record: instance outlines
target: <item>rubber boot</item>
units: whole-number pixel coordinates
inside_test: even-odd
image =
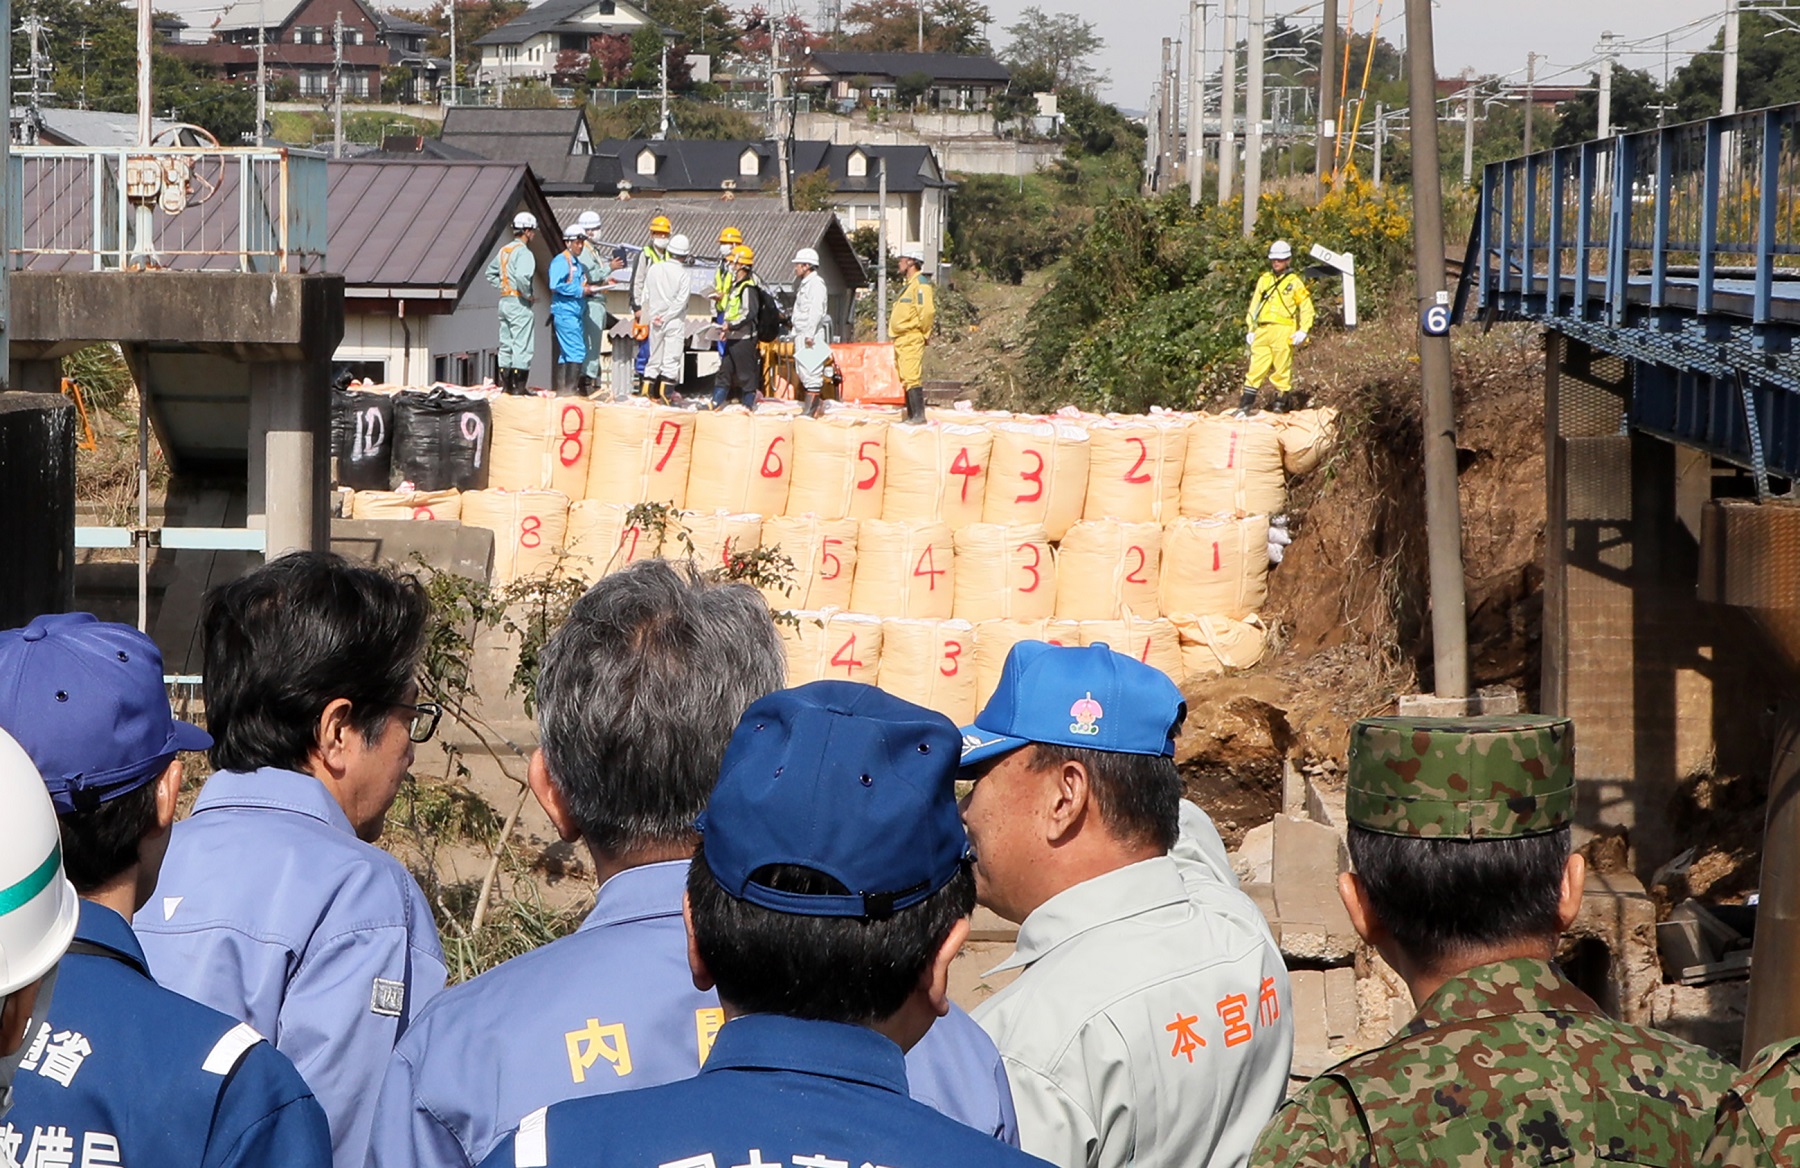
[[[716,383],[712,394],[711,407],[715,411],[725,408],[729,395],[729,387],[722,383]]]
[[[1242,393],[1239,403],[1233,412],[1238,416],[1246,416],[1256,410],[1257,390],[1253,388],[1245,388]]]
[[[801,417],[809,418],[819,418],[822,412],[821,393],[816,391],[807,391],[804,398],[805,402]]]
[[[920,424],[926,421],[925,395],[922,387],[906,387],[905,394],[907,412],[903,422],[907,424]]]
[[[1271,413],[1284,414],[1290,411],[1290,393],[1285,391],[1276,392],[1275,397],[1269,408]]]
[[[583,373],[578,382],[578,391],[581,396],[590,396],[596,391],[596,384],[594,378],[590,377]]]
[[[757,390],[745,390],[742,395],[741,400],[746,409],[754,414],[759,397]]]
[[[515,368],[511,370],[511,386],[505,391],[512,395],[528,395],[530,391],[528,383],[529,370]]]

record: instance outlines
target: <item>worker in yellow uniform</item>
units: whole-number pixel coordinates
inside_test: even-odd
[[[907,406],[906,423],[917,424],[926,420],[922,382],[924,350],[935,319],[934,289],[922,279],[924,252],[922,243],[905,244],[899,251],[898,266],[904,284],[889,317],[889,334],[895,350],[895,359]]]
[[[1289,410],[1294,350],[1306,341],[1314,324],[1314,303],[1303,279],[1291,270],[1292,248],[1286,240],[1277,240],[1268,251],[1271,270],[1260,275],[1246,314],[1246,342],[1251,352],[1250,364],[1237,414],[1248,414],[1256,408],[1258,392],[1265,378],[1275,392],[1269,409],[1278,413]]]

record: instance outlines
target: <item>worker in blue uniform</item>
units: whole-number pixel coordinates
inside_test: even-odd
[[[585,361],[580,389],[584,395],[593,393],[600,387],[600,364],[605,330],[609,327],[610,317],[603,297],[596,292],[586,300],[586,318],[584,324]],[[602,248],[600,215],[590,210],[580,213],[575,223],[583,232],[586,243],[580,254],[587,282],[597,290],[606,283],[609,272],[608,258]]]
[[[56,993],[46,1016],[34,1023],[15,1088],[15,1105],[0,1133],[6,1163],[220,1168],[267,1165],[328,1168],[332,1149],[325,1115],[293,1065],[250,1026],[156,985],[126,917],[151,897],[170,832],[184,769],[177,753],[211,746],[207,733],[171,716],[156,643],[134,628],[74,613],[37,617],[28,627],[0,633],[0,724],[26,748],[58,812],[64,868],[82,900],[73,944],[59,964]]]
[[[571,396],[580,392],[580,381],[586,361],[586,305],[590,289],[585,266],[581,257],[586,245],[585,232],[573,222],[564,231],[564,249],[552,259],[548,271],[551,300],[551,322],[553,326],[557,355],[552,382],[553,391],[560,396]]]
[[[697,1074],[726,1015],[715,992],[696,988],[688,974],[682,904],[696,817],[705,807],[736,719],[753,701],[785,685],[786,658],[764,602],[752,589],[703,580],[662,560],[641,561],[602,579],[580,599],[545,648],[536,699],[540,743],[529,765],[530,786],[564,841],[585,846],[601,885],[593,908],[579,930],[445,992],[426,1009],[397,1046],[377,1109],[370,1154],[373,1168],[473,1168],[524,1114],[551,1102],[677,1081]],[[1017,1141],[1010,1092],[994,1045],[959,1009],[940,1020],[906,1058],[915,1097],[993,1137]],[[597,702],[594,694],[630,694],[629,701]]]
[[[1030,1166],[1044,1163],[909,1098],[905,1053],[947,1013],[949,965],[967,938],[976,889],[954,791],[961,737],[949,719],[869,686],[828,680],[774,693],[749,706],[732,735],[709,806],[695,825],[701,839],[687,875],[688,960],[694,985],[717,990],[724,1018],[702,1071],[692,1079],[637,1091],[565,1101],[529,1113],[484,1161],[485,1168],[605,1164],[717,1166],[770,1164],[817,1168],[857,1165],[909,1168]]]
[[[422,1006],[443,987],[446,971],[429,904],[401,862],[374,845],[412,761],[414,743],[428,740],[442,711],[419,700],[415,676],[424,643],[429,600],[417,580],[317,552],[287,554],[208,592],[202,614],[205,698],[215,767],[188,818],[176,826],[153,898],[134,919],[150,967],[168,987],[252,1025],[289,1057],[312,1088],[330,1121],[335,1168],[362,1168],[379,1084],[395,1043]]]

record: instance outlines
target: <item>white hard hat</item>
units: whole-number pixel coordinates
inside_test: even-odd
[[[59,825],[48,790],[26,751],[8,734],[0,730],[0,996],[8,995],[38,980],[58,963],[73,937],[78,911],[77,895],[61,866]]]
[[[586,234],[583,228],[578,224],[572,224],[565,227],[563,234],[564,240],[584,239]]]
[[[1292,256],[1292,250],[1290,244],[1284,240],[1277,240],[1271,246],[1268,253],[1269,260],[1289,260]]]
[[[819,266],[820,260],[818,253],[814,248],[800,248],[795,254],[792,262],[796,264],[807,264],[815,268]]]
[[[581,212],[576,221],[576,226],[583,231],[597,230],[601,225],[601,219],[597,212],[589,210]]]
[[[538,228],[538,222],[534,214],[527,212],[519,212],[514,217],[512,223],[513,230],[518,231]]]
[[[914,260],[922,265],[925,259],[925,252],[923,243],[914,242],[902,244],[898,252],[898,257]]]
[[[684,234],[677,234],[671,237],[668,249],[672,255],[685,256],[691,255],[691,244],[689,238]]]

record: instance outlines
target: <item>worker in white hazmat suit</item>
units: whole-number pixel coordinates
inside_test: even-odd
[[[644,373],[649,396],[667,402],[670,390],[680,388],[685,376],[685,333],[690,284],[687,262],[692,250],[687,235],[677,234],[669,242],[668,255],[650,268],[645,285],[642,317],[649,327],[650,356]]]
[[[827,291],[823,278],[818,274],[819,256],[814,248],[801,248],[793,258],[796,288],[792,319],[795,367],[805,395],[804,417],[817,417],[821,408],[820,402],[825,366],[830,354],[827,315]]]

